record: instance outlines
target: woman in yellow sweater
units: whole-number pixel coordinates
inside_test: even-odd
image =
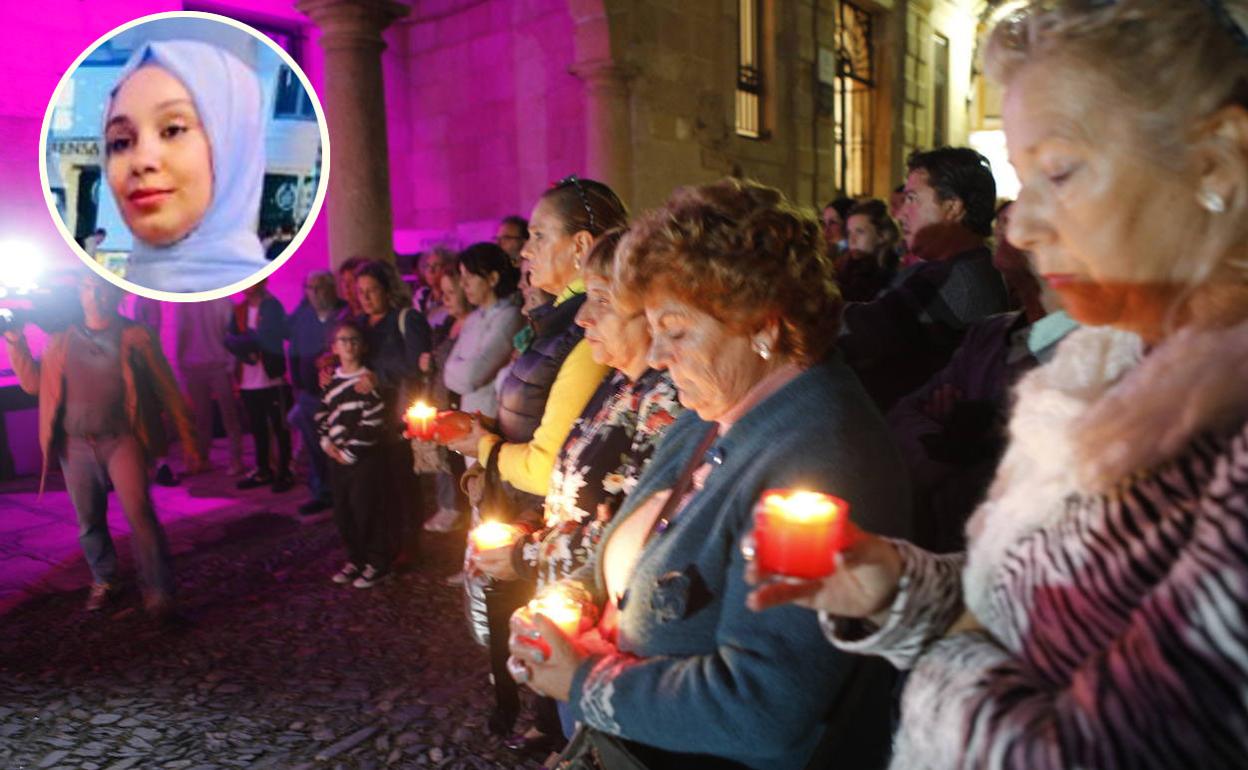
[[[513,517],[540,526],[543,504],[557,456],[574,423],[610,369],[595,362],[574,317],[585,300],[585,285],[579,271],[596,238],[606,230],[626,224],[627,212],[619,198],[606,184],[570,176],[546,190],[533,208],[529,225],[530,237],[520,254],[527,263],[532,285],[556,297],[553,301],[530,312],[534,336],[501,383],[497,426],[488,427],[475,415],[470,434],[449,444],[450,448],[480,460],[478,468],[496,468],[508,496]],[[518,690],[506,671],[508,624],[511,611],[531,598],[532,583],[503,583],[487,599],[497,706],[489,727],[499,735],[509,732],[520,709]],[[482,470],[465,474],[470,498],[479,499]],[[554,709],[543,715],[553,723],[538,726],[548,736],[561,733]]]

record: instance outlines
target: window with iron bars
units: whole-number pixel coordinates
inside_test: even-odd
[[[763,80],[760,64],[760,10],[761,0],[739,0],[739,40],[735,114],[736,133],[741,136],[756,139],[763,137],[762,116]]]
[[[870,194],[872,190],[874,157],[872,139],[875,126],[875,62],[873,40],[873,20],[871,14],[846,0],[841,0],[837,8],[837,20],[835,37],[837,64],[833,103],[834,133],[834,165],[837,189],[844,194],[855,197]]]

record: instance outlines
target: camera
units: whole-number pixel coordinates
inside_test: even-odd
[[[81,305],[73,284],[67,284],[38,289],[0,299],[0,334],[15,329],[19,330],[27,324],[34,324],[48,334],[62,331],[82,319]]]

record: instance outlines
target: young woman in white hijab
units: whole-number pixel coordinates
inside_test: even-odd
[[[136,240],[126,268],[126,279],[145,287],[172,292],[200,292],[227,286],[248,277],[268,264],[256,232],[264,170],[264,112],[260,84],[254,72],[235,56],[213,45],[195,41],[178,40],[146,43],[134,53],[120,74],[105,115],[106,178],[123,218]]]

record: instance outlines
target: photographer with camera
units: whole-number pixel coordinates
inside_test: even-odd
[[[81,545],[94,580],[85,609],[91,611],[103,608],[116,590],[116,554],[107,524],[107,482],[112,482],[132,530],[132,546],[142,579],[145,607],[156,619],[173,619],[174,584],[166,536],[155,514],[149,492],[146,458],[163,454],[165,445],[160,410],[168,410],[185,447],[188,468],[194,473],[203,464],[188,411],[157,340],[146,327],[119,316],[120,289],[90,273],[78,282],[78,296],[83,312],[82,320],[52,334],[40,360],[35,360],[20,327],[5,329],[9,359],[23,390],[39,398],[39,437],[44,459],[40,487],[42,493],[50,459],[59,459],[68,493],[78,518]]]

